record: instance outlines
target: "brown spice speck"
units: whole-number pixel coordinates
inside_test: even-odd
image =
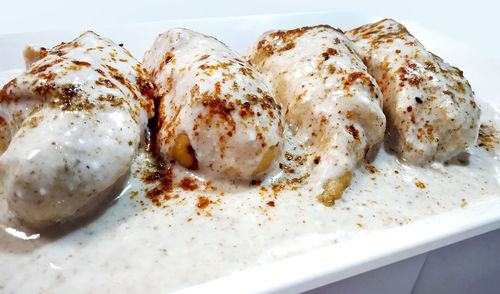
[[[80,66],[84,66],[88,67],[92,65],[88,62],[82,61],[73,60],[72,63],[74,63],[76,65]]]
[[[478,141],[478,146],[484,148],[489,151],[489,150],[493,150],[500,145],[500,133],[496,130],[494,126],[487,125],[483,124],[482,123],[479,130]]]
[[[380,171],[372,165],[367,165],[366,164],[365,169],[368,171],[373,174],[376,173],[377,173]]]
[[[202,209],[206,208],[210,203],[211,205],[211,201],[208,198],[203,196],[199,196],[198,199],[198,203],[195,205],[199,208]]]
[[[195,179],[187,178],[189,177],[185,177],[181,180],[180,185],[180,187],[185,190],[188,191],[192,191],[197,189],[198,187],[197,181]]]
[[[351,126],[346,126],[346,128],[353,137],[355,140],[359,140],[359,131],[353,126],[355,125],[349,125]]]

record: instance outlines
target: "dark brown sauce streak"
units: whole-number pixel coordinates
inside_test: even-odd
[[[151,200],[154,205],[160,207],[164,202],[174,198],[171,194],[176,186],[186,191],[192,191],[198,189],[199,187],[195,180],[184,178],[180,183],[175,184],[173,180],[173,166],[174,162],[165,162],[161,156],[157,144],[157,137],[158,131],[161,127],[161,124],[158,120],[160,99],[155,99],[155,115],[148,123],[148,130],[145,135],[145,151],[151,154],[153,159],[152,166],[148,169],[141,172],[143,182],[153,186],[146,190],[146,198]]]
[[[169,193],[173,191],[173,187],[172,164],[163,161],[158,152],[156,144],[156,136],[158,128],[158,121],[157,121],[159,105],[159,101],[158,98],[155,102],[155,115],[148,123],[148,128],[149,132],[146,132],[145,141],[145,151],[153,155],[153,165],[152,170],[148,170],[142,173],[142,180],[148,184],[154,184],[154,186],[146,191],[146,198],[150,199],[155,206],[161,206],[161,201],[171,199]]]

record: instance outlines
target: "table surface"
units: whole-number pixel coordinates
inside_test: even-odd
[[[500,19],[497,15],[500,5],[493,1],[431,1],[427,0],[413,1],[320,1],[316,0],[302,1],[297,0],[279,1],[257,0],[241,2],[223,0],[211,1],[156,1],[150,0],[136,1],[122,0],[100,1],[94,0],[78,1],[47,0],[43,1],[4,1],[0,15],[0,34],[5,34],[53,30],[64,28],[84,28],[89,25],[101,26],[179,19],[243,16],[252,15],[333,11],[357,12],[375,16],[388,17],[413,21],[442,35],[473,44],[484,53],[500,58],[499,48],[500,42],[496,32],[500,26]],[[500,229],[402,261],[313,290],[309,293],[329,293],[333,292],[348,293],[499,293],[500,279],[500,255],[497,250],[500,245]]]

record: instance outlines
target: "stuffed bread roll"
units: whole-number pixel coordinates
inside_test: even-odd
[[[386,145],[402,159],[410,163],[422,165],[432,161],[446,161],[463,151],[474,142],[478,135],[480,110],[474,99],[474,94],[462,71],[450,65],[434,54],[426,50],[422,44],[406,30],[404,26],[391,19],[385,19],[379,22],[363,26],[347,32],[346,35],[353,40],[360,55],[380,86],[384,96],[384,111],[388,122]]]
[[[24,73],[4,86],[0,93],[0,153],[0,189],[6,197],[11,211],[23,222],[34,225],[45,225],[64,221],[81,213],[104,197],[106,193],[129,169],[148,121],[154,114],[154,88],[139,64],[126,50],[110,41],[91,32],[87,32],[70,42],[61,44],[49,50],[30,47],[24,50],[28,68]]]
[[[286,108],[286,120],[295,127],[297,136],[312,150],[314,163],[314,173],[321,173],[323,190],[318,199],[326,205],[333,205],[334,200],[340,198],[343,191],[350,183],[352,172],[363,159],[368,150],[377,146],[383,138],[385,127],[385,118],[382,112],[382,96],[376,82],[368,73],[366,67],[354,51],[352,43],[340,31],[329,26],[316,26],[284,31],[274,31],[263,34],[247,51],[246,55],[248,59],[271,83],[276,92],[276,97]]]
[[[151,49],[145,53],[143,63],[147,71],[157,85],[162,96],[159,107],[157,145],[160,153],[164,160],[175,160],[184,167],[217,177],[229,177],[233,179],[249,179],[263,174],[270,168],[281,153],[283,136],[283,127],[279,104],[274,100],[273,93],[257,71],[224,44],[214,38],[186,29],[172,29],[158,36]]]

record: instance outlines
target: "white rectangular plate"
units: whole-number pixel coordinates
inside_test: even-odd
[[[500,228],[500,197],[460,209],[448,212],[399,227],[392,228],[362,236],[354,239],[311,251],[307,253],[249,269],[206,283],[182,290],[186,292],[196,291],[221,292],[274,292],[303,291],[336,281],[483,233]],[[143,54],[151,45],[158,34],[172,27],[186,27],[216,37],[240,53],[263,32],[272,29],[288,29],[309,25],[328,24],[345,30],[376,21],[381,18],[351,13],[318,13],[310,14],[276,15],[172,21],[138,24],[116,27],[87,27],[121,44],[140,60]],[[480,48],[441,36],[437,31],[429,31],[416,24],[400,19],[417,38],[432,51],[465,72],[478,97],[489,102],[498,114],[500,99],[497,94],[500,77],[500,56],[488,56],[480,53]],[[52,32],[0,35],[0,71],[23,67],[22,49],[28,44],[50,47],[63,41],[71,40],[82,32],[74,30],[61,30]]]

